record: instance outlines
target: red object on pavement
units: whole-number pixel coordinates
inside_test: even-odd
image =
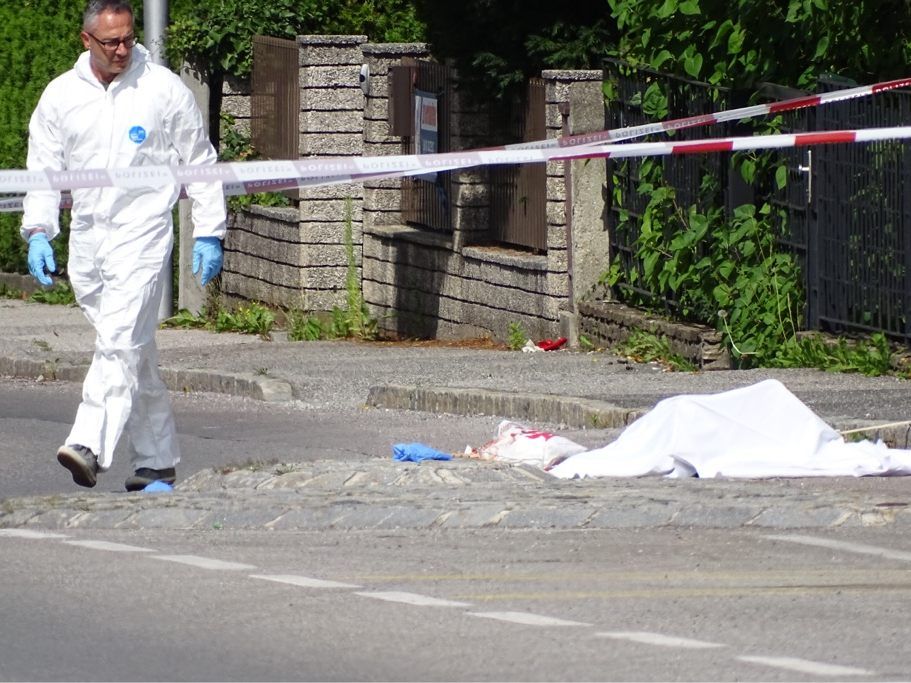
[[[545,339],[537,343],[538,347],[546,351],[555,350],[561,347],[567,342],[567,338],[561,337],[555,340]]]

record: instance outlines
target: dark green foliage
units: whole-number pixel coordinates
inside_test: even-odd
[[[762,80],[798,87],[811,86],[822,73],[834,73],[862,82],[905,76],[910,53],[911,15],[905,0],[788,0],[784,2],[762,3],[749,0],[606,0],[622,36],[614,52],[620,57],[712,83],[748,87]]]
[[[453,58],[459,68],[480,80],[489,91],[501,92],[546,68],[599,68],[603,57],[616,57],[716,84],[747,87],[762,80],[792,86],[810,86],[821,73],[835,73],[862,83],[905,76],[911,56],[911,11],[906,0],[786,0],[771,3],[752,0],[579,0],[561,3],[515,0],[414,0],[437,58]]]
[[[0,3],[0,78],[0,169],[21,169],[25,167],[29,118],[44,88],[49,81],[72,66],[83,48],[79,37],[84,0],[29,0],[23,3]],[[19,234],[21,213],[1,213],[0,218],[0,272],[27,272],[25,256],[27,249]],[[65,234],[53,241],[59,268],[65,262],[66,254]]]
[[[374,42],[398,42],[420,40],[423,36],[423,27],[417,19],[412,4],[409,0],[289,0],[177,0],[171,7],[171,23],[168,35],[168,52],[173,62],[192,61],[214,73],[230,74],[244,78],[250,74],[252,62],[251,36],[258,34],[287,38],[308,34],[365,34]]]
[[[616,36],[605,0],[575,0],[571,2],[555,3],[542,0],[466,0],[457,3],[446,0],[415,0],[419,17],[427,24],[427,35],[435,57],[453,59],[463,76],[472,80],[487,93],[501,94],[523,83],[528,76],[539,75],[541,68],[598,68]]]

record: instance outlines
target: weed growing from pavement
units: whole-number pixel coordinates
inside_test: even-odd
[[[219,305],[213,310],[205,307],[198,316],[182,308],[178,313],[162,322],[162,327],[170,328],[197,329],[205,329],[217,332],[233,332],[258,335],[265,340],[271,339],[271,334],[276,321],[276,314],[263,304],[256,302],[250,302],[237,306],[233,312]]]
[[[635,330],[626,341],[617,345],[615,351],[619,354],[627,357],[637,362],[656,362],[670,370],[692,372],[698,369],[694,364],[681,356],[672,352],[668,341],[666,337],[642,330]]]
[[[37,290],[29,296],[29,300],[34,302],[59,305],[74,305],[76,302],[74,293],[68,282],[59,282],[49,288]]]
[[[597,350],[595,344],[585,335],[579,335],[578,341],[580,348],[584,351],[593,351]]]
[[[23,291],[9,286],[4,283],[0,283],[0,298],[21,300],[27,298]]]
[[[289,341],[312,341],[322,339],[336,339],[353,338],[363,340],[375,340],[378,336],[378,321],[371,316],[363,296],[361,279],[356,260],[353,236],[353,220],[351,199],[347,198],[345,203],[344,232],[343,238],[346,256],[346,307],[334,306],[328,316],[308,313],[300,309],[291,309],[286,313]]]
[[[521,324],[517,322],[510,322],[507,328],[507,346],[512,350],[521,350],[525,345],[529,339],[529,338],[525,330]]]

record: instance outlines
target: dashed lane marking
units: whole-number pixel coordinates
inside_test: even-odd
[[[470,603],[435,598],[415,593],[395,591],[372,591],[368,592],[355,592],[356,595],[392,602],[402,603],[416,606],[439,607],[469,607]]]
[[[797,658],[785,657],[740,656],[736,659],[745,662],[825,677],[838,676],[874,676],[874,672],[858,668],[816,662]]]
[[[319,579],[296,575],[257,575],[251,574],[250,578],[270,581],[308,588],[327,589],[349,589],[360,588],[360,586],[353,584]]]
[[[253,565],[225,561],[193,555],[153,555],[152,558],[160,560],[189,565],[205,569],[218,570],[251,570],[257,568]]]
[[[647,632],[597,632],[595,636],[624,640],[652,645],[675,648],[702,649],[727,647],[723,644],[679,637],[669,636],[657,633]]]
[[[816,537],[794,534],[796,535],[766,535],[768,539],[821,547],[853,553],[871,555],[883,558],[911,562],[911,552],[898,551],[869,545],[845,542]]]
[[[156,552],[154,549],[130,545],[104,541],[90,540],[66,540],[62,543],[69,545],[83,547],[96,550],[115,552]]]
[[[506,611],[508,612],[467,612],[468,615],[478,617],[503,621],[525,625],[538,626],[592,626],[591,624],[561,619],[530,613]]]
[[[43,532],[23,529],[0,529],[0,537],[8,537],[34,540],[57,539],[64,539],[69,537],[67,535],[47,532]]]

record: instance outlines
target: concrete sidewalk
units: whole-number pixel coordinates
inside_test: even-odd
[[[907,479],[734,481],[634,480],[561,481],[527,468],[459,459],[453,462],[416,465],[380,460],[284,465],[265,472],[199,473],[181,482],[174,494],[163,496],[81,492],[50,498],[6,500],[0,508],[0,526],[72,527],[79,526],[208,528],[229,526],[275,528],[358,527],[490,527],[581,528],[654,525],[771,526],[778,528],[908,523]],[[607,353],[566,351],[533,353],[420,344],[265,341],[252,336],[166,328],[158,333],[161,368],[170,389],[229,393],[309,409],[347,409],[368,406],[470,415],[495,415],[553,429],[622,427],[666,397],[688,393],[712,393],[776,377],[830,425],[842,429],[911,419],[911,381],[804,370],[717,371],[673,374],[650,364],[635,364]],[[81,381],[91,358],[94,335],[78,308],[1,300],[0,305],[0,375]],[[869,431],[868,438],[882,437],[901,448],[909,445],[907,426]]]
[[[198,330],[162,329],[157,335],[162,373],[171,390],[219,392],[269,401],[292,401],[303,407],[379,407],[467,415],[497,415],[533,423],[578,428],[623,427],[664,398],[680,394],[720,392],[775,377],[834,428],[845,429],[911,419],[911,381],[804,369],[694,372],[668,372],[653,364],[636,364],[606,352],[553,351],[536,353],[427,344],[369,343],[340,341],[288,342],[277,332],[271,342],[254,336]],[[0,299],[0,376],[81,381],[91,360],[95,336],[78,308]],[[878,432],[904,447],[906,427]]]

